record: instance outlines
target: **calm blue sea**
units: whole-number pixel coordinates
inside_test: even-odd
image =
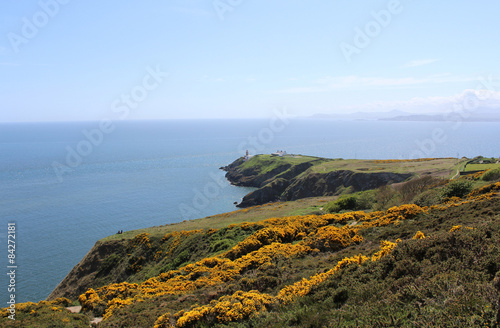
[[[99,122],[0,124],[0,244],[2,248],[0,262],[1,270],[7,272],[7,227],[9,222],[16,223],[16,298],[18,302],[43,300],[91,248],[97,240],[121,230],[129,230],[161,225],[234,210],[234,203],[251,190],[229,185],[219,167],[229,164],[248,149],[253,154],[285,150],[289,153],[303,154],[334,158],[384,159],[389,158],[401,159],[423,157],[500,156],[498,123],[404,122],[309,120],[295,120],[283,121],[275,118],[267,120],[201,120],[114,122],[114,130],[99,129]],[[0,275],[1,307],[6,306],[8,281],[5,273]]]

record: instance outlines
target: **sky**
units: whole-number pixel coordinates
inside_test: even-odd
[[[0,122],[47,121],[96,121],[104,119],[164,119],[247,118],[268,117],[278,109],[285,109],[289,115],[338,114],[361,111],[376,112],[399,110],[415,113],[433,113],[449,110],[471,95],[481,95],[486,107],[500,108],[500,19],[500,2],[493,0],[474,2],[462,0],[424,1],[405,0],[361,1],[319,0],[170,0],[166,1],[68,0],[11,1],[3,2],[0,15]]]

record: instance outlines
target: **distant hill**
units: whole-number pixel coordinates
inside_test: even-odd
[[[398,110],[395,110],[387,112],[363,112],[361,111],[352,113],[342,114],[314,114],[304,118],[317,119],[328,119],[349,120],[370,120],[389,119],[395,117],[401,116],[412,115],[412,113],[410,113]]]
[[[305,118],[314,119],[324,119],[347,120],[373,120],[396,121],[434,121],[436,122],[445,121],[484,122],[500,122],[500,109],[483,108],[479,108],[468,111],[450,111],[442,113],[427,113],[425,114],[413,113],[396,110],[385,112],[357,112],[346,114],[314,114]]]
[[[449,121],[456,122],[454,121],[473,122],[500,122],[500,109],[492,110],[494,109],[477,109],[477,110],[466,112],[468,111],[460,112],[458,111],[454,112],[450,112],[439,114],[410,114],[400,115],[392,117],[379,118],[379,120],[396,121],[437,121],[435,122],[444,121]]]

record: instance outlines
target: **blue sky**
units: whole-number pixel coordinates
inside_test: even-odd
[[[424,1],[398,0],[378,1],[232,0],[104,1],[52,0],[30,1],[5,1],[0,16],[0,122],[100,120],[104,118],[145,119],[269,117],[276,108],[286,108],[291,115],[303,116],[318,113],[336,113],[401,110],[419,113],[446,111],[476,89],[489,89],[487,106],[500,109],[500,41],[500,3],[496,1]]]

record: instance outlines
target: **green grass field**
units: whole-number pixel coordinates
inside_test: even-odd
[[[265,173],[270,171],[275,168],[285,164],[295,165],[307,162],[314,162],[314,166],[310,168],[315,173],[326,173],[338,170],[350,170],[356,172],[362,172],[366,173],[373,172],[417,173],[417,175],[422,174],[431,173],[436,176],[446,177],[450,177],[455,174],[459,164],[463,164],[466,160],[458,160],[455,158],[436,158],[412,160],[386,160],[340,159],[327,159],[315,157],[299,155],[279,157],[268,155],[258,155],[241,165],[242,170],[254,168],[261,173]]]
[[[500,163],[496,163],[492,164],[468,164],[466,167],[466,172],[473,171],[478,171],[487,170],[491,169],[500,168]]]
[[[320,162],[326,160],[318,157],[305,156],[301,155],[292,155],[281,157],[264,154],[262,155],[257,155],[253,157],[249,160],[245,162],[241,165],[241,170],[254,169],[261,174],[266,173],[280,166],[288,164],[292,165],[296,165],[307,162],[316,161]]]
[[[366,173],[375,172],[415,173],[417,175],[430,173],[433,175],[447,178],[453,176],[456,172],[458,163],[456,158],[438,158],[434,159],[408,160],[331,160],[316,165],[312,168],[315,173],[326,173],[338,170],[350,170],[356,172],[362,172]]]

